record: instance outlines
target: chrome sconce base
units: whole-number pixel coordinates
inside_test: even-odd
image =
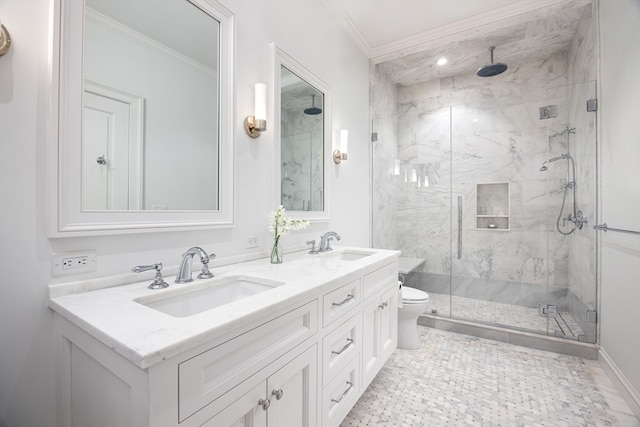
[[[252,138],[257,138],[261,135],[262,131],[266,131],[267,125],[266,120],[256,120],[254,116],[248,116],[244,122],[244,128],[248,136]]]
[[[334,150],[333,153],[333,159],[334,163],[339,164],[340,164],[342,160],[347,160],[347,153],[343,153],[339,150]]]
[[[11,44],[11,39],[9,34],[5,26],[1,24],[0,25],[0,56],[5,55],[3,54],[7,53],[10,48]]]

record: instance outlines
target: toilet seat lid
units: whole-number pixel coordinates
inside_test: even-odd
[[[425,292],[418,289],[413,288],[405,286],[402,289],[402,298],[403,302],[406,301],[410,302],[415,301],[425,301],[429,299],[429,295]]]

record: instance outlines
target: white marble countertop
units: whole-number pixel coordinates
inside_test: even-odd
[[[50,285],[49,305],[53,310],[109,347],[139,367],[144,369],[193,347],[266,316],[274,311],[299,303],[303,303],[334,285],[335,281],[359,276],[365,268],[381,266],[399,257],[399,251],[335,246],[333,252],[311,256],[305,251],[286,254],[284,263],[272,265],[267,258],[210,268],[215,277],[211,280],[238,275],[250,276],[285,283],[280,286],[246,298],[188,317],[173,317],[134,301],[141,297],[173,292],[179,287],[186,289],[195,286],[202,286],[203,281],[195,279],[199,270],[194,269],[194,281],[187,284],[173,284],[174,277],[165,277],[170,287],[159,290],[151,290],[147,288],[153,277],[151,273],[149,277],[134,283],[122,284],[104,279]],[[357,260],[342,260],[336,255],[345,251],[365,251],[374,253]]]

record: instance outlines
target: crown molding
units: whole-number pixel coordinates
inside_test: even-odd
[[[328,0],[324,0],[324,4],[328,7],[358,47],[364,52],[367,57],[371,57],[372,48],[350,17],[339,2]]]

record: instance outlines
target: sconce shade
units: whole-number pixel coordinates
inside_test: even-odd
[[[256,121],[263,120],[266,124],[267,116],[266,111],[267,105],[266,99],[267,93],[266,95],[267,90],[266,85],[262,83],[255,83],[255,107],[254,112]]]
[[[266,111],[267,107],[266,96],[267,89],[265,84],[261,83],[256,83],[254,87],[254,115],[246,118],[244,122],[244,127],[247,134],[252,138],[256,138],[260,136],[262,132],[267,129]]]

